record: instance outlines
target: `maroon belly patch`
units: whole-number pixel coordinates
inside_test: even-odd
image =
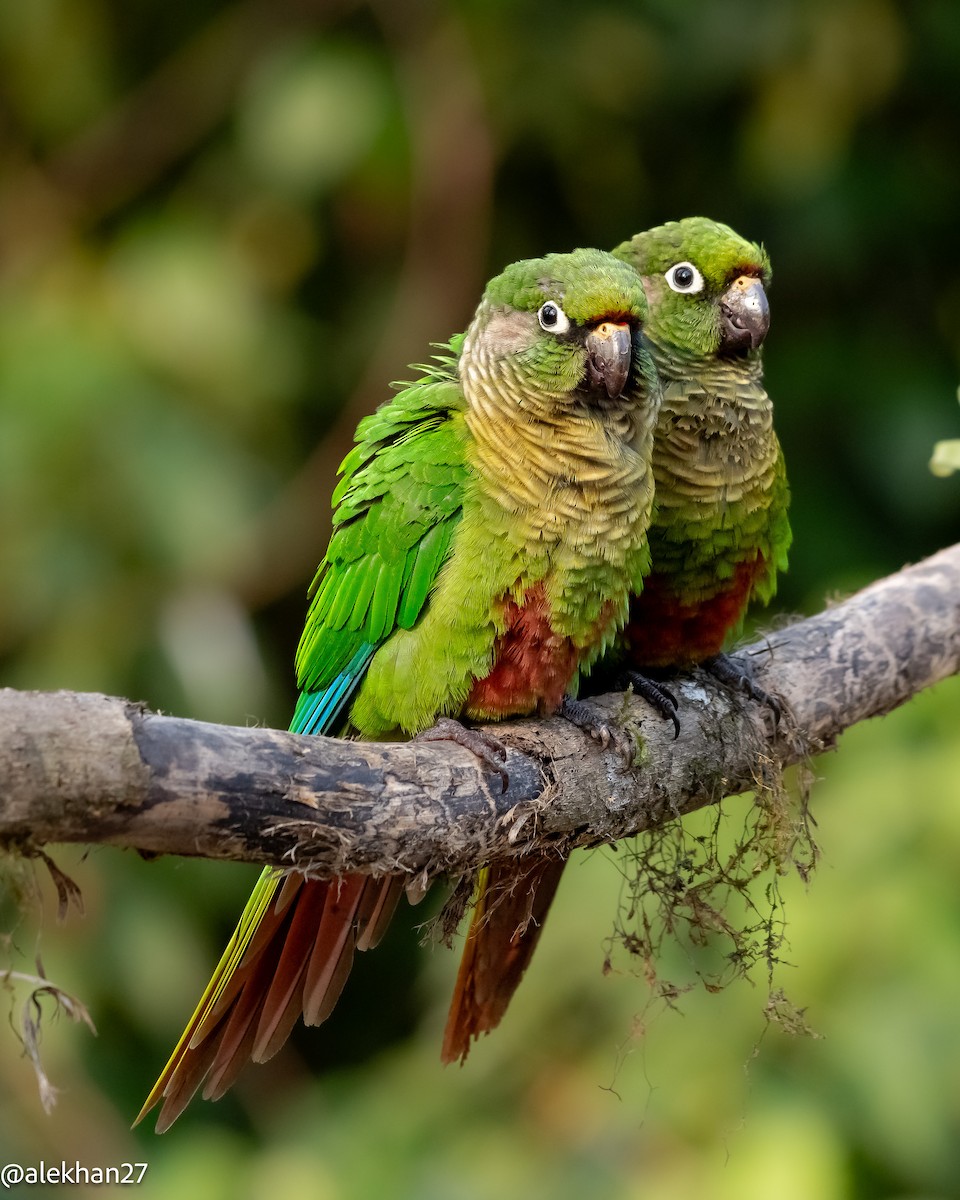
[[[724,588],[706,599],[687,604],[679,598],[669,577],[654,573],[645,580],[641,595],[632,599],[626,632],[631,664],[638,667],[679,666],[691,665],[720,652],[728,635],[739,623],[743,616],[755,584],[767,571],[766,561],[761,554],[754,559],[738,564],[733,575]]]

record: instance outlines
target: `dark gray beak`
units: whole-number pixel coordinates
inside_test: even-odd
[[[742,351],[759,348],[770,328],[770,311],[762,281],[750,275],[740,275],[720,298],[722,335],[720,349],[730,351]]]
[[[604,321],[589,332],[585,342],[588,355],[586,377],[588,385],[593,388],[604,387],[607,397],[613,400],[622,394],[629,375],[633,352],[631,330],[629,324]]]

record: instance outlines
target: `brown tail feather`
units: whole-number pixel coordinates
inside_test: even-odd
[[[333,887],[317,931],[313,950],[306,971],[303,1008],[305,1024],[318,1025],[332,1009],[349,972],[357,940],[356,927],[357,912],[367,888],[381,886],[360,876],[346,876]]]
[[[255,963],[233,1005],[224,1016],[220,1032],[212,1039],[217,1049],[204,1085],[203,1096],[209,1100],[219,1099],[233,1083],[245,1064],[251,1057],[266,994],[275,975],[277,963],[287,942],[280,934]]]
[[[218,1049],[215,1062],[211,1067],[204,1084],[202,1095],[204,1099],[212,1101],[218,1100],[233,1086],[246,1063],[250,1061],[257,1028],[255,1019],[256,1015],[254,1011],[245,1023],[242,1034],[229,1046],[224,1043]]]
[[[330,1014],[349,974],[355,948],[368,949],[382,936],[402,888],[403,878],[348,876],[332,881],[310,880],[291,872],[279,884],[262,910],[237,963],[234,969],[220,965],[185,1033],[137,1119],[162,1099],[156,1130],[161,1133],[173,1123],[202,1084],[205,1098],[219,1099],[233,1083],[247,1060],[263,1061],[273,1055],[285,1041],[301,1012],[309,1023],[318,1024]]]
[[[535,950],[545,918],[565,865],[563,860],[551,855],[531,855],[519,864],[501,864],[485,869],[464,948],[445,1031],[441,1055],[443,1063],[466,1059],[472,1040],[498,1026]]]
[[[301,890],[307,881],[304,876],[293,870],[284,875],[283,880],[274,902],[274,911],[278,917],[283,913],[293,900],[301,895]]]
[[[163,1091],[163,1102],[156,1123],[156,1133],[163,1133],[172,1125],[186,1107],[203,1082],[211,1066],[218,1046],[212,1041],[181,1057],[174,1072]]]
[[[264,915],[261,924],[270,930],[272,938],[261,937],[259,954],[252,958],[248,952],[227,984],[218,1002],[216,1020],[199,1023],[169,1074],[162,1093],[163,1103],[156,1127],[158,1132],[164,1132],[179,1116],[202,1084],[205,1099],[219,1099],[235,1079],[248,1057],[263,996],[268,988],[284,945],[284,931],[289,922],[285,915],[278,920],[272,907]]]
[[[282,947],[275,966],[262,993],[258,1008],[257,1031],[252,1056],[255,1061],[262,1062],[271,1057],[266,1048],[290,1003],[302,997],[304,973],[318,938],[318,913],[325,913],[330,903],[330,893],[337,888],[337,882],[329,883],[305,879],[289,907],[290,919],[282,940]],[[350,936],[348,926],[344,931],[344,937]]]
[[[370,886],[365,893],[365,901],[371,900],[358,921],[357,949],[363,951],[375,948],[382,939],[389,925],[405,886],[405,876],[389,876],[382,880],[370,882],[379,886]]]

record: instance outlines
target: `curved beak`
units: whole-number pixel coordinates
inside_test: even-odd
[[[770,311],[762,281],[750,275],[740,275],[720,298],[722,333],[721,350],[738,350],[755,349],[761,345],[768,331],[770,322]]]
[[[589,386],[596,389],[603,387],[608,398],[613,399],[621,395],[627,382],[633,355],[631,330],[629,324],[604,321],[589,332],[585,340],[587,359],[586,379]]]

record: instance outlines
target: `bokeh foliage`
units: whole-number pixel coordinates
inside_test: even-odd
[[[486,277],[511,259],[584,244],[608,246],[660,220],[705,212],[766,243],[775,268],[767,374],[791,474],[796,542],[779,604],[800,612],[957,539],[960,477],[936,479],[926,470],[934,440],[957,436],[960,277],[954,234],[960,201],[960,15],[953,0],[638,1],[633,4],[256,0],[169,5],[152,0],[34,0],[0,6],[0,661],[7,686],[104,690],[197,718],[284,725],[293,701],[292,660],[308,581],[325,543],[333,475],[355,424],[435,341],[464,326]],[[825,860],[808,890],[787,879],[790,961],[779,980],[822,1038],[792,1037],[762,1020],[767,981],[681,998],[682,1015],[650,1008],[647,986],[623,954],[600,976],[622,884],[614,853],[598,853],[571,866],[533,967],[502,1030],[477,1048],[464,1071],[440,1070],[436,1052],[455,956],[418,951],[413,914],[378,953],[361,959],[342,1009],[214,1107],[198,1104],[164,1140],[126,1129],[219,951],[251,880],[247,869],[98,852],[57,856],[82,886],[87,915],[56,927],[49,884],[42,918],[5,909],[14,965],[28,970],[38,949],[50,976],[88,1004],[101,1036],[62,1021],[45,1027],[44,1064],[64,1094],[48,1119],[11,1033],[1,1040],[0,1158],[151,1162],[144,1195],[302,1196],[897,1197],[955,1196],[960,1178],[960,921],[957,892],[960,693],[953,684],[844,739],[812,795]]]

